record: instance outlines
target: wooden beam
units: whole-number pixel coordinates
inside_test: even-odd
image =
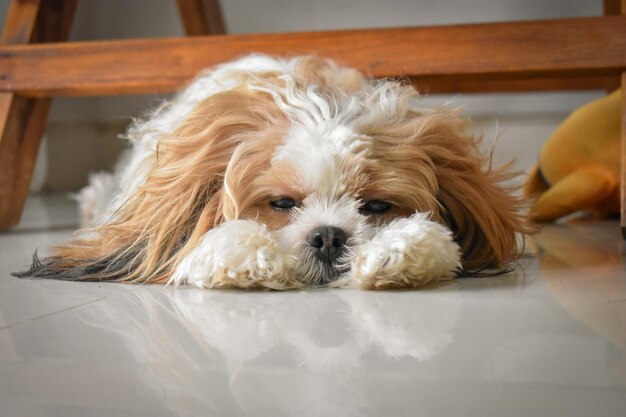
[[[187,36],[195,36],[221,34],[226,33],[225,26],[219,0],[177,0],[179,11],[183,24]]]
[[[555,20],[430,27],[254,35],[235,35],[168,39],[107,41],[28,46],[8,46],[0,48],[0,91],[15,91],[30,96],[131,94],[173,91],[189,80],[203,68],[227,61],[247,53],[256,52],[285,56],[311,53],[333,58],[344,64],[356,67],[372,77],[408,76],[414,79],[436,80],[441,83],[462,80],[466,82],[552,79],[557,77],[578,79],[616,76],[626,68],[626,16],[614,16]]]
[[[482,93],[523,92],[570,91],[605,90],[614,84],[615,76],[588,76],[586,77],[548,77],[526,78],[505,78],[501,79],[488,77],[483,79],[476,77],[466,79],[462,77],[419,77],[411,79],[417,90],[423,93],[433,94],[442,93]]]

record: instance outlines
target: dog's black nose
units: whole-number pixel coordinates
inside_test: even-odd
[[[316,254],[319,258],[329,263],[333,262],[340,256],[347,241],[347,235],[342,229],[330,226],[322,226],[312,230],[307,237],[307,241],[310,246],[317,249]]]

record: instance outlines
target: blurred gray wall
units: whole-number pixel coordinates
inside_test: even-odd
[[[351,28],[386,27],[522,20],[602,15],[602,1],[586,0],[362,0],[221,0],[228,33],[258,33]],[[49,125],[32,186],[33,190],[56,191],[76,189],[85,183],[88,171],[108,169],[124,144],[116,138],[134,116],[138,116],[162,98],[155,96],[125,96],[120,97],[56,99],[52,107]],[[427,99],[433,103],[450,102],[464,107],[476,122],[477,130],[484,132],[488,142],[499,132],[499,141],[495,156],[496,163],[518,158],[520,169],[527,169],[535,159],[541,143],[566,115],[577,106],[602,94],[604,92],[432,96]],[[183,35],[175,0],[80,0],[71,36],[71,40],[91,40],[148,37],[174,37]],[[10,0],[0,0],[0,18],[3,23]]]

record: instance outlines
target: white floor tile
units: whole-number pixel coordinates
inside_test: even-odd
[[[296,292],[205,291],[199,289],[25,280],[10,277],[7,272],[27,261],[33,247],[65,238],[67,232],[13,233],[0,236],[1,261],[0,275],[0,377],[0,416],[177,416],[181,415],[252,416],[620,416],[626,409],[626,284],[622,241],[617,222],[580,221],[548,226],[527,244],[534,255],[523,258],[514,272],[498,277],[462,279],[418,291],[315,290]]]

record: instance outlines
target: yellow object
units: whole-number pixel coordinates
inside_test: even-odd
[[[542,147],[538,164],[532,169],[524,187],[525,196],[536,198],[530,213],[531,218],[538,221],[549,221],[580,210],[587,210],[603,216],[619,213],[620,205],[620,157],[621,153],[620,124],[621,89],[619,89],[609,95],[591,102],[573,112],[556,130]]]

